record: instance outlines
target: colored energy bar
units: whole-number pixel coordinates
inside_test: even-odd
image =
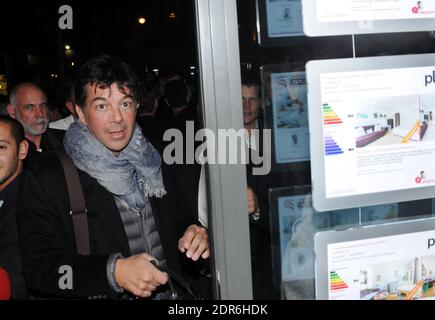
[[[323,104],[323,117],[324,125],[328,125],[341,124],[342,122],[341,118],[339,117],[338,116],[332,108],[327,104]]]
[[[325,139],[325,156],[334,155],[345,153],[343,151],[337,143],[332,137],[328,136],[326,136]]]
[[[331,291],[335,291],[348,288],[348,286],[346,282],[334,271],[333,271],[331,272],[330,273],[330,289]]]

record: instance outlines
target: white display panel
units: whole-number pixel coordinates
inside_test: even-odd
[[[302,0],[304,33],[310,36],[320,36],[354,34],[380,33],[395,32],[428,31],[433,30],[435,25],[435,1],[395,0]]]
[[[270,38],[279,37],[285,37],[299,35],[303,35],[302,17],[301,4],[301,0],[266,0],[267,21],[268,31],[268,35]]]
[[[315,251],[316,295],[317,299],[344,300],[372,300],[427,299],[435,299],[435,223],[434,218],[417,220],[388,225],[374,226],[355,230],[319,232],[315,237]]]
[[[256,16],[257,38],[259,45],[268,47],[269,46],[287,46],[290,44],[294,44],[301,43],[305,37],[303,32],[302,9],[301,0],[256,0]]]
[[[435,54],[311,61],[307,65],[311,166],[313,189],[313,205],[317,211],[323,211],[428,198],[435,196]]]

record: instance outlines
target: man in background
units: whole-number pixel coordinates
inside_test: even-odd
[[[256,166],[250,157],[246,166],[247,182],[247,197],[250,228],[251,252],[251,256],[253,283],[253,293],[254,299],[279,299],[279,290],[273,287],[273,278],[270,228],[269,217],[269,202],[268,197],[270,188],[280,187],[280,177],[270,173],[266,175],[254,175],[253,170]],[[251,152],[255,152],[262,156],[264,152],[271,152],[263,149],[262,127],[262,121],[259,121],[261,113],[262,102],[260,82],[255,74],[251,72],[246,72],[242,74],[242,102],[244,129],[246,129],[246,142],[250,151],[247,155],[251,156]],[[259,139],[255,139],[253,133],[253,129],[259,129]]]
[[[7,110],[10,117],[19,121],[22,125],[24,129],[26,138],[31,142],[29,146],[29,161],[32,161],[39,156],[38,152],[45,152],[59,149],[63,149],[63,141],[64,131],[60,130],[48,129],[49,120],[48,111],[48,104],[46,95],[40,87],[33,83],[27,82],[23,82],[14,87],[11,91],[9,97],[9,104]]]

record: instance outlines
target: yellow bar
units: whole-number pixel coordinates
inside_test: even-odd
[[[418,120],[414,127],[410,130],[410,131],[403,139],[401,143],[408,143],[411,138],[415,133],[416,131],[420,129],[421,123],[420,125],[420,120]]]

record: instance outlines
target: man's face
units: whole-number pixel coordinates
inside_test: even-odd
[[[24,86],[17,91],[16,96],[16,103],[15,107],[9,108],[8,111],[11,117],[16,119],[23,125],[26,135],[35,136],[42,135],[46,130],[49,123],[47,101],[45,94],[39,89],[33,86]]]
[[[256,120],[260,109],[261,103],[261,99],[259,96],[259,87],[255,85],[249,87],[242,84],[242,92],[243,114],[243,120],[245,126],[253,124]]]
[[[11,133],[11,125],[4,123],[0,123],[0,185],[1,189],[7,184],[13,180],[20,171],[19,160],[23,160],[27,154],[27,148],[28,146],[27,141],[22,141],[18,148],[14,138]]]
[[[108,88],[104,89],[88,84],[86,88],[87,96],[84,111],[79,107],[76,108],[80,121],[87,126],[92,135],[102,144],[116,155],[127,146],[133,134],[135,126],[135,120],[137,108],[137,103],[131,95],[129,89],[124,87],[124,93],[120,91],[115,83]]]

